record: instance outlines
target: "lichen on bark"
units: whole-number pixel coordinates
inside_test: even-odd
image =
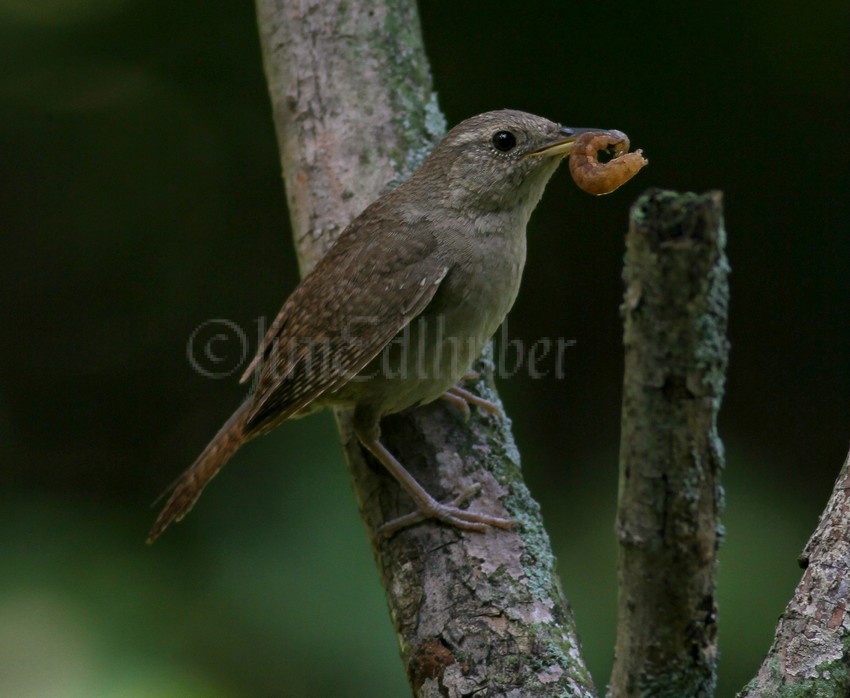
[[[850,536],[850,454],[848,454],[817,527],[801,555],[800,564],[805,570],[792,598],[780,618],[773,643],[757,675],[739,694],[740,698],[846,698],[850,693]]]
[[[620,489],[617,520],[619,547],[619,608],[615,663],[611,680],[611,694],[616,698],[644,696],[679,698],[686,696],[713,696],[715,681],[716,644],[716,612],[714,593],[716,554],[722,531],[718,517],[724,501],[719,477],[723,466],[723,449],[715,422],[722,397],[728,353],[727,329],[728,275],[720,193],[698,195],[651,190],[640,197],[632,208],[624,273],[625,366],[620,459]]]

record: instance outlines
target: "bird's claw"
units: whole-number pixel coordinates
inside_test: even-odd
[[[441,503],[434,500],[429,501],[420,509],[387,522],[378,529],[378,534],[384,537],[390,537],[402,529],[430,519],[435,519],[464,530],[483,533],[492,527],[508,530],[518,523],[517,520],[489,515],[459,508],[461,505],[480,491],[480,485],[475,484],[469,487],[448,503]]]

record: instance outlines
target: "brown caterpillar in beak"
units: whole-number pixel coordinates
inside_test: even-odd
[[[630,142],[626,134],[620,131],[605,131],[587,132],[577,137],[569,156],[569,169],[574,181],[582,190],[594,195],[600,195],[612,192],[630,179],[647,164],[648,160],[644,158],[640,149],[629,153]],[[598,151],[611,151],[614,157],[607,163],[598,162]]]

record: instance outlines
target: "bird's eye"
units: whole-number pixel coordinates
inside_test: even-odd
[[[507,152],[513,149],[517,143],[515,135],[511,132],[502,130],[495,133],[492,138],[493,147],[502,152]]]

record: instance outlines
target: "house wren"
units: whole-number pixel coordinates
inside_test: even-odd
[[[513,520],[468,511],[458,506],[462,497],[447,505],[432,498],[380,442],[380,418],[443,397],[464,408],[469,401],[488,407],[487,402],[456,386],[506,316],[517,295],[526,255],[526,224],[546,184],[583,129],[566,128],[541,117],[505,109],[475,116],[453,127],[411,178],[370,205],[347,227],[317,266],[304,278],[280,310],[242,380],[258,372],[254,390],[175,485],[147,540],[152,543],[172,521],[179,521],[188,513],[203,489],[242,444],[287,420],[330,405],[353,408],[353,429],[361,444],[381,462],[413,499],[419,511],[384,525],[385,533],[430,517],[464,529],[482,531],[491,526],[509,528]]]

